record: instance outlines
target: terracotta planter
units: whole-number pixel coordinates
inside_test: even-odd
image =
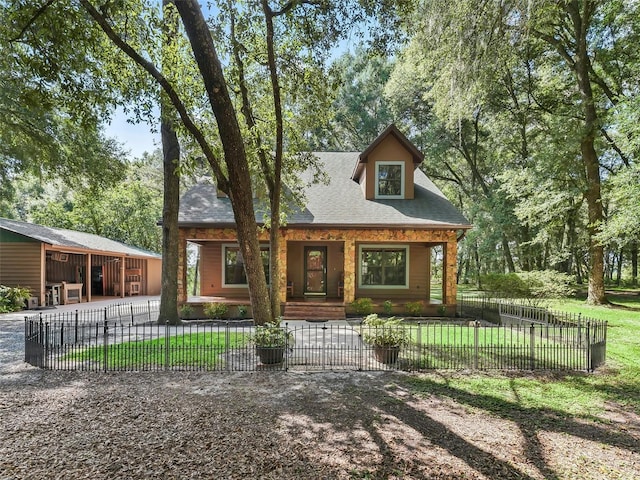
[[[393,364],[397,362],[400,350],[400,346],[374,345],[374,354],[377,361],[384,364]]]
[[[285,347],[266,347],[256,346],[256,353],[260,360],[262,364],[278,364],[283,362]]]

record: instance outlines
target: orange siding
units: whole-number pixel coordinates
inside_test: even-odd
[[[223,282],[222,271],[223,267],[222,252],[222,248],[223,244],[230,245],[235,245],[235,243],[226,241],[228,242],[203,242],[201,247],[200,288],[200,295],[205,296],[227,296],[232,297],[236,296],[245,297],[248,295],[248,287],[223,287],[222,282]]]
[[[146,283],[146,295],[160,295],[161,291],[162,259],[149,259],[145,261],[147,266]]]
[[[414,166],[412,154],[402,146],[402,145],[393,135],[389,135],[369,154],[365,170],[365,174],[366,180],[364,185],[367,199],[374,199],[376,182],[375,175],[375,163],[381,161],[403,161],[405,164],[405,179],[404,184],[405,192],[405,199],[414,199]]]
[[[41,243],[29,243],[25,242],[15,243],[9,242],[5,243],[3,242],[0,247],[0,284],[13,287],[18,286],[29,288],[32,296],[41,298]]]

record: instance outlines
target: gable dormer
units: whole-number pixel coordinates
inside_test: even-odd
[[[359,183],[367,200],[383,199],[414,199],[414,172],[424,158],[423,154],[392,124],[383,131],[373,142],[369,147],[360,154],[352,176],[353,180]]]

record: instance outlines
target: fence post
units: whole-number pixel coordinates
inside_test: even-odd
[[[169,326],[169,322],[165,320],[164,328],[165,332],[164,339],[164,343],[165,347],[164,352],[164,370],[168,372],[170,365],[170,343]],[[184,334],[184,329],[182,333]]]
[[[108,372],[108,359],[107,361],[108,353],[108,308],[106,307],[104,308],[103,341],[103,366],[104,372]]]
[[[134,310],[133,303],[130,303],[131,322],[132,327],[133,326],[135,322],[134,321]]]
[[[358,355],[359,353],[359,370],[362,371],[363,369],[363,353],[364,345],[362,327],[363,324],[361,320],[358,334],[359,340],[359,344],[358,346],[359,350]]]
[[[586,329],[586,354],[587,362],[586,369],[589,371],[593,371],[592,365],[591,344],[591,322],[587,320]]]
[[[475,323],[474,321],[474,369],[476,370],[478,369],[479,357],[479,328],[480,322],[476,321]]]
[[[74,345],[77,345],[78,341],[79,321],[79,313],[77,309],[76,308],[75,314],[75,318],[74,327],[75,331],[74,340]]]
[[[150,301],[149,299],[147,303],[148,307],[148,321],[151,322],[151,308]]]
[[[285,325],[285,350],[283,358],[284,362],[284,370],[288,372],[289,364],[289,354],[290,348],[293,349],[294,345],[290,345],[290,338],[289,333],[288,322],[286,322]],[[294,341],[295,343],[295,339],[294,337]]]
[[[422,326],[420,322],[418,322],[417,329],[418,330],[417,335],[418,339],[417,337],[418,357],[418,369],[422,368],[422,357],[423,359],[422,350]]]
[[[225,325],[225,363],[226,371],[229,372],[231,371],[230,358],[230,328],[229,321],[227,321]]]
[[[535,325],[532,323],[530,326],[530,370],[535,370]]]
[[[45,325],[45,351],[44,368],[48,368],[50,367],[49,362],[49,348],[50,350],[49,341],[49,336],[50,332],[49,329],[49,325],[48,321]]]

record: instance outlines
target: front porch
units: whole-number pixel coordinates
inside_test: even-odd
[[[286,319],[343,319],[348,314],[364,314],[353,305],[354,300],[370,299],[370,312],[402,316],[445,315],[455,313],[457,236],[454,230],[372,229],[356,229],[315,230],[289,229],[283,230],[278,252],[280,267],[279,279],[269,275],[269,243],[265,232],[261,234],[261,248],[269,282],[277,282],[282,315]],[[229,317],[238,318],[238,306],[250,306],[247,282],[244,272],[244,265],[235,237],[235,231],[230,229],[180,229],[179,302],[189,304],[195,309],[194,315],[201,315],[202,304],[214,302],[229,305]],[[187,264],[187,243],[197,249],[197,269]],[[188,296],[187,291],[199,294]]]

